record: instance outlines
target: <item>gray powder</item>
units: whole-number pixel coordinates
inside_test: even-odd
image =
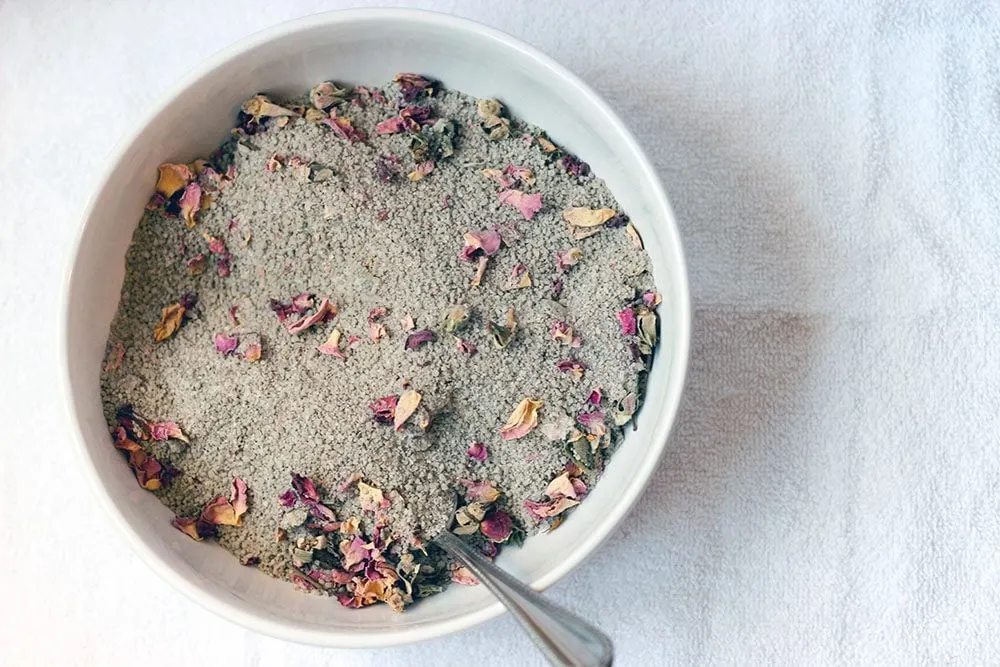
[[[289,574],[288,545],[275,543],[274,532],[286,511],[277,501],[294,472],[310,476],[331,491],[356,472],[391,497],[391,531],[404,539],[414,532],[430,538],[449,525],[459,479],[490,480],[503,492],[507,509],[530,534],[536,524],[523,508],[524,499],[541,500],[547,483],[571,460],[566,442],[549,440],[539,428],[521,439],[504,441],[497,431],[525,397],[544,399],[540,423],[580,412],[595,386],[612,402],[635,390],[643,364],[634,362],[615,314],[641,291],[653,288],[646,256],[621,228],[605,228],[591,238],[571,240],[561,214],[569,206],[621,208],[600,178],[574,176],[522,137],[537,130],[514,119],[510,138],[490,141],[480,126],[475,99],[451,90],[428,101],[438,117],[456,121],[455,153],[417,183],[405,178],[414,167],[406,134],[377,135],[374,125],[397,113],[395,86],[384,88],[388,103],[344,104],[336,111],[369,136],[365,142],[348,143],[325,126],[299,119],[244,138],[233,155],[236,176],[189,230],[180,219],[148,210],[136,230],[128,254],[120,305],[111,327],[109,345],[123,343],[124,364],[102,375],[103,402],[110,422],[119,406],[129,403],[149,419],[178,421],[192,442],[151,443],[153,451],[184,473],[157,495],[176,513],[193,517],[207,500],[227,492],[234,475],[246,480],[252,495],[242,527],[221,527],[220,545],[242,557],[258,556],[261,569],[280,577]],[[405,380],[437,414],[427,434],[376,423],[368,406],[378,397],[400,393]],[[328,297],[338,306],[338,316],[300,335],[289,335],[267,304],[306,292]],[[544,208],[529,221],[498,199],[498,185],[480,173],[483,168],[502,169],[510,164],[529,167],[538,181],[524,190],[542,195]],[[501,226],[505,245],[490,259],[481,286],[470,288],[477,264],[459,259],[464,233]],[[164,308],[189,291],[200,297],[188,320],[170,340],[154,344],[152,332]],[[209,250],[203,232],[224,239],[232,257],[231,275],[220,278],[210,258],[204,274],[189,276],[184,261]],[[257,363],[216,352],[213,335],[259,333],[265,354]],[[479,349],[471,358],[461,353],[441,324],[449,307],[466,304],[473,314],[463,336]],[[289,167],[270,173],[264,168],[273,154],[298,157],[334,172],[327,180],[301,182]],[[334,327],[364,340],[345,362],[316,351]],[[508,347],[498,350],[483,327],[488,319],[501,323],[509,307],[515,309],[519,330]],[[579,247],[584,259],[562,276],[565,286],[557,301],[551,298],[557,250]],[[404,349],[403,317],[437,332],[437,340],[412,351]],[[554,319],[565,320],[584,340],[577,351],[551,339],[549,329]],[[368,312],[385,305],[387,337],[377,344],[368,340]],[[388,184],[376,177],[376,161],[387,154],[400,157],[399,174]],[[533,287],[503,290],[514,264],[526,265]],[[557,370],[556,362],[574,355],[588,367],[581,381]],[[490,456],[483,464],[465,453],[473,441],[485,442]],[[228,316],[233,305],[238,306],[236,327]]]

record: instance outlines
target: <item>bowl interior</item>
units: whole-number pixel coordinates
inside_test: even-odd
[[[255,629],[298,641],[345,646],[382,645],[425,638],[467,627],[499,613],[500,607],[483,587],[454,586],[398,615],[381,606],[360,610],[343,609],[334,599],[305,595],[248,567],[211,542],[195,543],[170,526],[170,513],[155,497],[141,490],[111,442],[101,413],[98,381],[106,337],[123,279],[125,250],[153,186],[157,165],[162,161],[186,162],[212,151],[227,134],[241,101],[258,91],[296,96],[323,79],[379,85],[400,71],[417,71],[442,80],[447,87],[502,99],[514,114],[546,129],[555,140],[587,161],[605,179],[643,235],[664,300],[661,310],[662,345],[657,353],[637,431],[630,433],[592,494],[557,531],[529,539],[522,549],[507,549],[499,561],[506,568],[539,588],[551,584],[596,547],[635,501],[657,461],[674,415],[686,365],[689,319],[686,276],[673,218],[654,174],[629,135],[598,99],[560,67],[510,38],[465,21],[427,13],[399,11],[359,11],[314,16],[261,33],[220,54],[176,89],[172,97],[121,149],[91,204],[69,279],[65,317],[65,348],[69,401],[77,421],[87,474],[92,473],[99,495],[138,552],[163,576],[207,607]]]

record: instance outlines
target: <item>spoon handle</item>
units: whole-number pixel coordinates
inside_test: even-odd
[[[495,565],[468,544],[446,530],[435,538],[435,542],[466,567],[503,603],[519,622],[551,664],[563,667],[609,667],[613,661],[613,645],[609,637],[594,626],[568,611],[548,601],[537,592]]]

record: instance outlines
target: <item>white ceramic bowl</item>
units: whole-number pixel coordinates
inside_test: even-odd
[[[326,78],[378,86],[400,71],[420,72],[442,80],[446,86],[479,96],[501,98],[515,115],[546,129],[555,141],[586,160],[609,185],[642,234],[664,302],[660,309],[662,334],[637,431],[630,433],[590,496],[557,531],[529,539],[521,549],[505,549],[499,564],[540,590],[552,584],[594,551],[631,509],[657,465],[677,409],[686,370],[690,327],[690,306],[683,254],[671,209],[652,166],[620,120],[596,94],[563,67],[515,38],[478,24],[445,15],[408,10],[361,10],[326,13],[290,22],[252,36],[216,55],[183,80],[116,150],[86,213],[63,294],[61,342],[66,395],[85,474],[90,477],[99,499],[135,550],[157,573],[200,604],[248,628],[290,640],[339,647],[383,646],[425,639],[468,628],[501,614],[502,608],[483,587],[454,586],[398,615],[383,605],[359,610],[343,609],[335,599],[303,594],[240,563],[212,542],[196,543],[171,527],[169,510],[140,487],[111,442],[100,404],[99,375],[105,343],[123,279],[125,251],[154,183],[158,163],[187,161],[210,152],[227,135],[242,100],[259,91],[294,96]]]

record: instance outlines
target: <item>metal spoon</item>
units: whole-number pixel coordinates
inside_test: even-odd
[[[609,667],[613,661],[613,645],[609,637],[594,626],[568,611],[548,601],[528,586],[495,565],[475,549],[446,529],[433,541],[472,572],[510,611],[551,664],[561,667]]]

